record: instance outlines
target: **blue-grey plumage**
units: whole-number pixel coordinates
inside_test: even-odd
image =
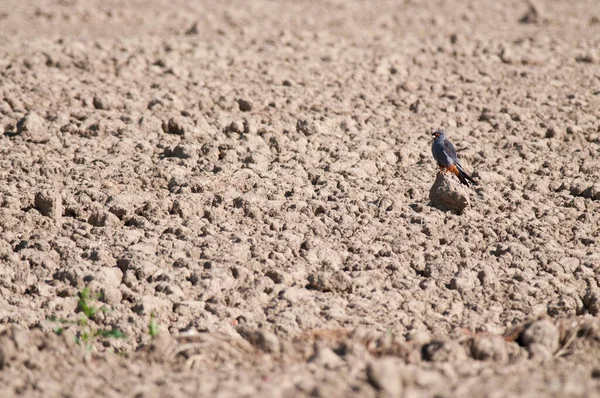
[[[453,173],[459,178],[460,182],[468,186],[469,185],[468,181],[475,182],[464,170],[461,165],[453,145],[446,137],[444,131],[438,130],[432,133],[434,140],[432,146],[432,154],[441,170],[447,170]]]

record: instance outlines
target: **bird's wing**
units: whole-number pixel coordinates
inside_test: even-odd
[[[444,143],[444,148],[447,154],[452,160],[457,162],[459,160],[458,159],[455,148],[452,143],[448,140],[446,139]]]

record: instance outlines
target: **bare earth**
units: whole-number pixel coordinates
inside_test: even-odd
[[[0,5],[0,225],[0,396],[5,397],[187,397],[200,396],[433,397],[600,396],[600,2],[550,0],[532,5],[522,1],[339,1],[28,0],[1,0]],[[437,170],[430,152],[432,130],[443,127],[478,185],[464,190],[449,176],[440,177],[469,202],[462,215],[439,210],[428,201]],[[103,309],[85,319],[85,307],[77,297],[90,289],[90,307]],[[148,324],[158,325],[159,335],[152,338]],[[112,331],[106,336],[87,336],[99,330]]]

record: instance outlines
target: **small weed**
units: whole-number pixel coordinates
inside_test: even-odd
[[[153,338],[157,336],[159,334],[158,323],[156,320],[154,311],[152,312],[150,316],[150,320],[148,326],[148,331],[149,335]]]
[[[112,309],[104,305],[97,307],[93,305],[93,301],[100,300],[104,297],[102,293],[93,296],[88,287],[84,287],[78,294],[79,299],[77,305],[76,312],[84,314],[75,320],[60,318],[53,316],[46,318],[50,321],[60,323],[62,325],[53,329],[55,334],[60,335],[64,332],[64,325],[74,325],[78,327],[75,338],[75,342],[79,345],[85,345],[88,350],[91,350],[93,341],[99,337],[120,339],[128,337],[119,329],[114,327],[110,330],[102,329],[92,329],[89,325],[89,320],[93,318],[99,311],[105,313],[110,313]]]

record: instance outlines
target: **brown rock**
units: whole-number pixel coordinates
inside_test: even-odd
[[[456,177],[447,173],[440,172],[438,173],[435,181],[432,187],[431,186],[429,197],[433,206],[441,210],[448,211],[454,211],[460,215],[469,204],[469,200],[466,189],[460,183]]]
[[[519,338],[520,343],[527,348],[531,356],[546,359],[552,356],[552,354],[558,350],[560,335],[558,328],[549,320],[543,319],[530,323],[520,335]]]
[[[55,191],[43,190],[38,192],[35,196],[34,203],[35,207],[42,215],[56,219],[59,219],[62,215],[63,211],[62,206],[62,201],[61,197],[59,193]]]
[[[46,128],[44,119],[35,112],[31,112],[17,122],[17,134],[21,135],[25,140],[35,143],[45,143],[50,141],[50,135]]]

